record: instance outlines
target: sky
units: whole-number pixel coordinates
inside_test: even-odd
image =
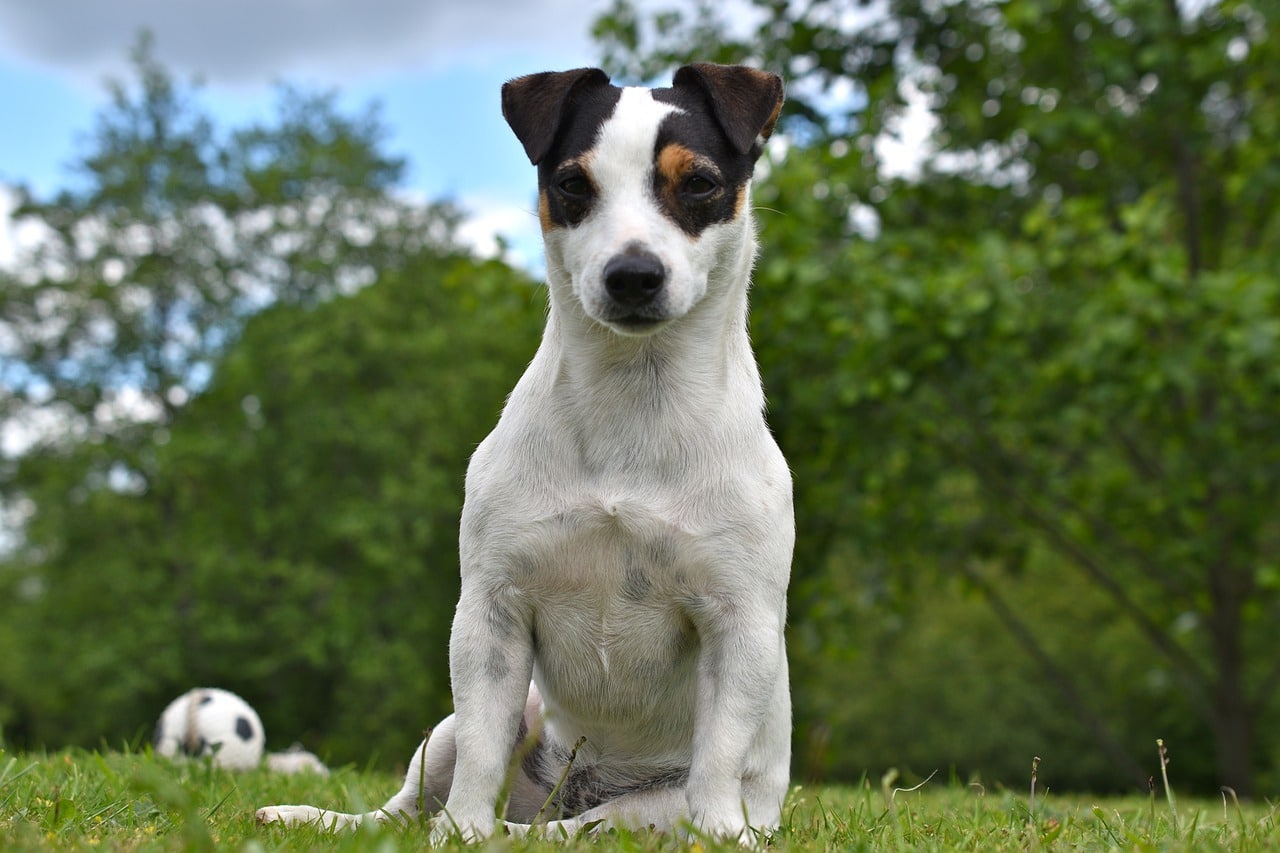
[[[409,162],[406,190],[427,199],[451,198],[470,214],[462,237],[485,251],[497,232],[513,242],[515,262],[536,266],[538,247],[534,172],[500,114],[499,91],[504,80],[526,73],[596,64],[598,58],[588,34],[592,21],[612,4],[606,0],[196,0],[0,0],[0,124],[0,263],[13,261],[15,245],[26,238],[8,222],[13,193],[4,188],[22,184],[43,198],[74,181],[69,167],[84,149],[97,113],[107,104],[106,78],[128,79],[127,53],[144,27],[153,33],[156,57],[179,80],[202,79],[200,101],[223,129],[274,116],[277,85],[283,81],[309,88],[338,89],[345,109],[356,112],[375,100],[391,135],[386,148]]]

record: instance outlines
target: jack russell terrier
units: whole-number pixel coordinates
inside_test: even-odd
[[[764,397],[747,330],[748,284],[757,246],[749,195],[752,172],[782,106],[783,86],[778,76],[745,67],[696,64],[679,69],[670,88],[618,88],[598,69],[540,73],[512,80],[502,90],[503,113],[537,170],[550,306],[543,340],[496,425],[469,462],[460,537],[461,590],[449,644],[454,713],[437,726],[411,760],[404,787],[378,811],[356,816],[300,805],[259,809],[258,820],[342,826],[435,813],[432,841],[484,838],[494,832],[569,834],[604,826],[688,831],[747,842],[777,827],[789,778],[791,710],[784,640],[785,603],[794,539],[791,474],[763,416]]]

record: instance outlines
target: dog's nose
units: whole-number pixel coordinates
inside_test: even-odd
[[[665,267],[659,258],[647,252],[629,252],[614,257],[607,263],[603,272],[605,287],[610,297],[618,304],[633,307],[650,302],[662,290],[666,274]]]

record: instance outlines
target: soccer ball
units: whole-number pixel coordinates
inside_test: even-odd
[[[196,688],[182,695],[167,706],[157,723],[154,740],[157,753],[171,758],[192,757],[211,757],[214,763],[224,768],[242,770],[257,767],[262,760],[265,744],[265,734],[260,718],[250,705],[234,693],[216,688]]]

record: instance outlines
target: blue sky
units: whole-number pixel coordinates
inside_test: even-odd
[[[515,241],[518,262],[536,265],[537,229],[533,209],[534,173],[500,115],[498,91],[502,81],[523,73],[595,63],[597,56],[587,33],[594,18],[610,6],[609,0],[222,0],[58,0],[0,0],[0,104],[7,119],[0,133],[0,263],[12,258],[17,234],[9,227],[7,186],[25,184],[42,197],[71,182],[69,169],[107,98],[103,82],[108,76],[127,77],[126,55],[141,28],[152,30],[158,59],[182,80],[198,73],[204,80],[201,99],[223,128],[272,115],[277,81],[340,90],[344,106],[354,110],[376,99],[392,135],[387,147],[410,162],[407,190],[427,198],[451,197],[472,214],[465,236],[482,247],[495,231]]]

